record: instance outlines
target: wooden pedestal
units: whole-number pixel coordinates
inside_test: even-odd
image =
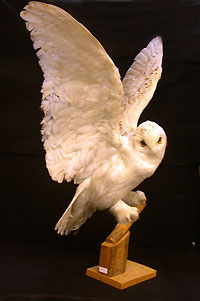
[[[126,262],[128,255],[128,247],[129,243],[130,231],[128,231],[123,237],[120,241],[114,244],[106,241],[101,244],[101,248],[99,260],[99,272],[105,274],[110,277],[111,276],[115,276],[125,272],[126,268]]]
[[[99,260],[99,265],[91,268],[87,268],[86,275],[105,283],[115,287],[119,289],[124,289],[131,286],[155,277],[156,277],[156,270],[150,268],[140,264],[127,260],[128,254],[128,250],[130,233],[129,229],[133,223],[129,223],[128,225],[123,224],[117,225],[110,235],[106,239],[101,245],[101,248]],[[146,204],[142,204],[144,205],[138,206],[139,214],[145,208]]]

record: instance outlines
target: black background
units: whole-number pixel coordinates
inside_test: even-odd
[[[138,52],[156,35],[161,35],[164,45],[163,73],[155,94],[152,100],[141,116],[141,122],[148,119],[159,123],[165,130],[168,137],[168,144],[165,157],[161,165],[153,176],[140,185],[139,189],[143,190],[148,198],[148,204],[137,223],[132,227],[129,254],[129,258],[158,269],[158,278],[120,292],[85,276],[85,268],[98,264],[98,254],[101,243],[114,227],[115,221],[108,212],[97,212],[80,230],[76,236],[59,237],[54,230],[55,224],[69,203],[75,191],[75,186],[71,183],[58,184],[52,181],[45,166],[44,154],[40,134],[40,123],[42,116],[40,109],[42,74],[28,32],[18,14],[29,1],[2,0],[0,4],[0,37],[1,41],[0,54],[0,80],[1,112],[0,119],[1,141],[0,145],[1,165],[0,198],[1,202],[0,219],[1,267],[0,296],[5,300],[147,300],[185,300],[183,299],[199,300],[198,286],[200,282],[200,259],[198,249],[200,237],[199,171],[200,153],[200,118],[199,114],[200,106],[200,1],[86,1],[45,1],[62,7],[87,27],[102,44],[120,71],[122,78]]]

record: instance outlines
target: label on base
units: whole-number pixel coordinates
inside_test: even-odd
[[[108,269],[103,267],[99,266],[99,272],[106,274],[108,273]]]

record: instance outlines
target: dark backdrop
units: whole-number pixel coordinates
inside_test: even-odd
[[[139,189],[143,190],[148,198],[148,205],[132,229],[129,256],[134,261],[134,256],[146,264],[150,262],[164,270],[170,261],[174,264],[183,255],[188,270],[193,271],[199,262],[198,246],[200,238],[200,205],[199,201],[200,121],[199,111],[200,107],[199,91],[200,83],[200,1],[144,1],[45,1],[62,7],[87,27],[102,44],[120,71],[122,78],[138,52],[156,35],[161,35],[164,45],[163,73],[155,94],[152,100],[141,116],[141,122],[148,119],[159,123],[165,130],[168,137],[168,144],[165,157],[161,165],[153,176],[140,185]],[[40,293],[45,295],[49,292],[65,296],[63,300],[73,300],[76,287],[70,284],[72,290],[66,298],[66,284],[58,288],[54,281],[44,277],[42,281],[34,280],[35,287],[27,288],[26,280],[19,275],[26,274],[33,278],[33,268],[37,271],[47,266],[53,261],[58,269],[57,258],[68,261],[72,266],[77,264],[76,280],[83,276],[85,266],[84,262],[90,265],[97,263],[100,244],[114,227],[115,221],[108,212],[97,212],[80,230],[76,236],[60,237],[55,233],[54,226],[72,198],[76,187],[70,183],[59,184],[52,181],[45,166],[44,154],[40,134],[40,123],[42,116],[40,109],[42,74],[28,32],[25,27],[24,21],[20,19],[19,13],[28,1],[1,0],[0,5],[0,34],[1,44],[0,51],[1,115],[0,119],[1,141],[0,148],[1,170],[0,193],[1,206],[0,215],[0,238],[2,245],[2,265],[5,275],[2,290],[4,296],[17,293]],[[99,293],[90,299],[88,293],[81,293],[85,300],[101,300]],[[35,265],[29,258],[40,258],[42,265]],[[152,300],[164,300],[164,295],[157,295],[155,291]],[[167,263],[163,265],[163,258],[167,258],[165,252],[170,252]],[[196,288],[194,279],[189,278],[189,283],[193,282],[193,294]],[[110,289],[109,301],[115,296]],[[159,284],[163,292],[169,288]],[[184,280],[180,285],[180,291],[185,287]],[[15,266],[20,261],[22,271]],[[182,268],[175,265],[174,273]],[[87,280],[90,287],[94,280]],[[146,297],[137,300],[151,300]],[[47,261],[50,249],[51,255]],[[129,298],[128,294],[122,298]],[[18,282],[17,289],[14,283]],[[141,296],[140,291],[135,291]],[[58,273],[54,269],[53,274]]]

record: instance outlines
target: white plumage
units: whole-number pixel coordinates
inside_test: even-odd
[[[33,1],[28,4],[21,13],[21,17],[26,21],[26,26],[30,32],[34,47],[37,51],[39,62],[44,74],[44,81],[42,87],[42,108],[45,114],[42,123],[42,137],[46,154],[46,164],[52,179],[59,182],[72,180],[79,185],[74,197],[66,211],[56,225],[56,230],[61,234],[66,234],[79,228],[94,211],[110,208],[119,223],[124,223],[138,218],[137,205],[146,199],[142,191],[131,191],[145,179],[153,174],[163,158],[166,146],[166,136],[164,130],[154,122],[147,121],[137,127],[137,123],[141,113],[152,97],[161,75],[162,53],[162,42],[160,37],[154,38],[136,57],[132,65],[121,82],[118,70],[101,45],[88,30],[65,11],[55,6]]]

